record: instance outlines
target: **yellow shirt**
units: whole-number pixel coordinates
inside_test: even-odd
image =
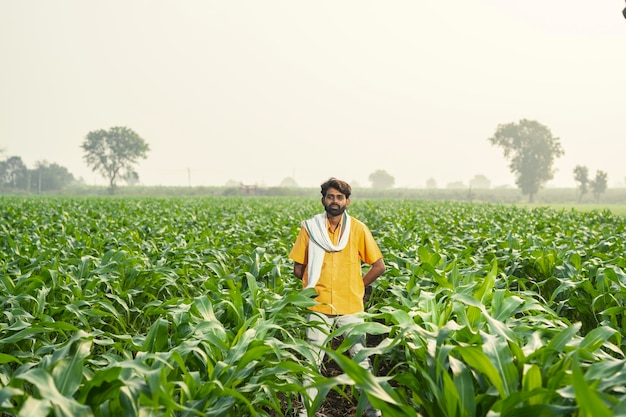
[[[361,267],[361,261],[370,265],[382,258],[382,254],[369,229],[361,222],[351,217],[350,233],[347,245],[341,252],[325,252],[320,278],[315,287],[318,294],[315,300],[321,303],[309,309],[326,314],[339,315],[353,314],[364,311],[363,299],[364,289]],[[301,229],[290,253],[289,258],[298,263],[305,265],[303,280],[303,288],[308,284],[308,247],[310,238],[305,228]],[[341,223],[332,233],[327,220],[327,230],[332,242],[337,245],[342,225]]]

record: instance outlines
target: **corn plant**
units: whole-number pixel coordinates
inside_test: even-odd
[[[626,416],[624,341],[625,263],[625,220],[606,211],[582,213],[499,205],[390,200],[354,200],[349,212],[369,225],[384,254],[388,272],[375,283],[364,314],[365,324],[336,330],[328,335],[327,357],[342,370],[335,377],[313,368],[311,354],[304,337],[306,308],[314,304],[314,290],[303,291],[287,257],[302,220],[320,211],[318,200],[298,198],[10,197],[0,199],[0,414],[39,416],[202,416],[291,416],[305,388],[302,381],[313,381],[321,393],[312,402],[322,407],[331,390],[360,412],[366,398],[388,416]],[[344,354],[358,334],[367,336],[369,345],[356,359]],[[364,355],[370,356],[376,370],[372,375],[357,365]]]

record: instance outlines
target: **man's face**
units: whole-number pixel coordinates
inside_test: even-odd
[[[339,190],[333,188],[329,188],[326,194],[322,199],[322,203],[324,206],[326,211],[330,216],[334,217],[343,214],[350,202],[350,199],[345,197]]]

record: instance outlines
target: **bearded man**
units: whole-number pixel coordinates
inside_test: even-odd
[[[319,370],[324,357],[322,347],[331,330],[349,325],[361,323],[365,320],[357,315],[365,310],[363,299],[366,288],[386,271],[382,254],[369,229],[365,224],[349,215],[346,210],[350,204],[351,188],[349,184],[336,178],[331,178],[321,185],[322,203],[324,212],[302,222],[302,226],[289,256],[294,262],[294,275],[302,280],[304,288],[315,288],[317,294],[315,306],[310,307],[309,321],[312,325],[306,330],[306,336],[311,345],[316,360],[315,364]],[[348,350],[352,357],[364,348],[364,341],[362,337]],[[373,408],[368,400],[364,413],[368,417],[381,417],[380,411]],[[317,394],[316,388],[307,388],[307,398],[303,398],[303,404],[308,404]],[[369,359],[365,358],[360,364],[364,369],[372,370]],[[364,276],[362,273],[362,263],[371,265]],[[310,406],[300,408],[299,416],[307,416],[306,408]]]

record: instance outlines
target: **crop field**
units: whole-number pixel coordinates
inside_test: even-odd
[[[365,396],[388,417],[626,416],[625,306],[626,302],[626,231],[624,218],[600,209],[586,212],[473,203],[354,199],[348,212],[369,225],[385,256],[387,271],[375,284],[366,305],[366,323],[351,330],[355,334],[367,334],[368,346],[363,353],[370,356],[375,372],[364,371],[346,354],[352,340],[339,328],[328,337],[326,365],[319,371],[311,367],[311,353],[304,339],[306,308],[314,303],[311,290],[303,291],[287,256],[302,220],[321,211],[320,199],[264,197],[2,197],[0,202],[0,416],[292,416],[304,387],[301,381],[310,376],[321,391],[316,401],[326,417],[353,416],[361,410]]]

